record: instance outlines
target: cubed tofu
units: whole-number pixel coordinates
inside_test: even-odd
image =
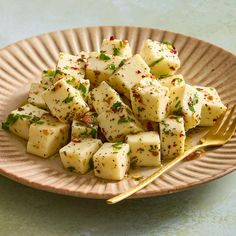
[[[141,50],[140,54],[144,60],[149,66],[151,69],[151,73],[155,75],[157,77],[174,74],[176,71],[180,66],[180,61],[178,55],[178,53],[174,46],[167,42],[163,42],[161,43],[157,41],[153,41],[149,39],[147,39],[144,43],[144,44]]]
[[[175,75],[167,76],[162,78],[158,80],[162,86],[164,86],[170,89],[173,87],[179,87],[185,85],[185,81],[182,75],[181,74],[177,74]]]
[[[32,83],[31,86],[29,93],[28,102],[29,103],[43,109],[47,109],[47,106],[45,102],[42,97],[42,94],[45,90],[41,84],[36,83]]]
[[[129,145],[124,143],[104,143],[100,149],[94,154],[93,158],[94,168],[94,172],[95,176],[105,179],[110,180],[119,180],[123,179],[125,175],[128,170],[130,163],[128,155],[129,149]]]
[[[109,79],[109,83],[114,89],[120,93],[125,95],[129,100],[130,98],[130,89],[143,78],[149,76],[150,76],[150,70],[148,66],[139,54],[136,54],[131,58],[126,61]]]
[[[79,142],[71,142],[65,146],[59,151],[61,160],[63,164],[64,167],[70,171],[76,172],[82,174],[86,173],[91,167],[92,158],[96,151],[101,147],[102,143],[100,140],[96,139],[86,139]]]
[[[55,76],[56,80],[60,80],[62,75],[62,79],[66,73],[66,75],[69,75],[78,79],[84,79],[85,73],[84,66],[85,68],[85,61],[84,57],[82,58],[79,56],[68,54],[69,53],[60,52],[59,55],[59,57],[56,68],[57,72]]]
[[[170,114],[176,115],[183,116],[184,120],[185,129],[188,130],[195,127],[199,124],[201,119],[202,99],[202,95],[197,89],[187,84],[179,87],[172,87],[170,91]]]
[[[79,79],[74,77],[68,76],[63,79],[67,82],[65,83],[67,83],[73,87],[80,92],[80,93],[84,100],[87,100],[87,98],[89,91],[90,85],[90,81],[86,79]]]
[[[111,39],[104,39],[101,46],[101,51],[115,56],[119,56],[124,58],[128,58],[132,56],[132,54],[130,46],[128,41],[126,40],[115,39],[112,35],[110,38]]]
[[[201,115],[201,120],[199,125],[202,126],[213,126],[216,120],[225,112],[226,112],[227,108],[222,102],[215,88],[210,87],[206,87],[196,86],[195,87],[203,96],[202,106]]]
[[[161,165],[161,161],[160,140],[159,135],[157,132],[153,131],[148,131],[150,132],[144,132],[132,135],[127,135],[126,139],[126,143],[129,144],[130,148],[130,154],[129,154],[132,165],[133,164],[136,166],[153,167]]]
[[[57,83],[57,80],[55,78],[56,71],[52,69],[46,69],[48,70],[44,70],[41,77],[41,81],[40,82],[42,86],[44,89],[48,89],[52,86],[53,86],[56,81]]]
[[[95,87],[99,85],[102,81],[106,81],[107,82],[110,76],[118,69],[120,64],[123,59],[123,58],[118,56],[114,56],[109,54],[94,52],[93,51],[90,55],[86,64],[86,78],[89,79],[93,87]]]
[[[38,123],[42,117],[46,114],[48,114],[48,112],[44,110],[30,104],[27,104],[11,112],[8,116],[5,122],[2,123],[2,128],[6,130],[8,130],[17,135],[27,140],[29,136],[29,128],[31,123]]]
[[[53,116],[57,117],[60,121],[65,122],[67,122],[82,116],[87,112],[89,111],[89,107],[83,99],[79,91],[74,88],[70,85],[64,80],[59,80],[59,81],[55,83],[53,87],[49,90],[45,91],[42,95],[44,100],[51,112]]]
[[[162,157],[164,160],[167,159],[173,159],[179,155],[183,154],[184,152],[185,138],[185,134],[184,121],[182,117],[173,115],[166,118],[160,122],[160,127],[161,147]]]
[[[118,102],[120,103],[122,102],[120,97],[118,93],[105,82],[103,82],[97,87],[90,91],[88,98],[88,103],[92,105],[95,110],[98,114],[101,114],[103,111],[108,110],[112,107],[112,105]]]
[[[77,139],[78,140],[86,138],[97,138],[98,129],[97,114],[98,113],[92,112],[88,112],[82,118],[78,120],[74,120],[72,123],[71,139],[73,140]]]
[[[134,116],[131,110],[128,106],[125,105],[120,103],[119,105],[115,106],[111,109],[105,111],[98,116],[98,121],[102,132],[106,138],[109,142],[113,142],[124,141],[126,135],[138,133],[143,131],[143,129],[140,123],[139,122]]]
[[[162,86],[155,80],[151,79],[145,79],[146,81],[143,80],[132,87],[130,96],[131,98],[132,109],[137,118],[141,120],[147,120],[157,122],[159,122],[166,117],[167,109],[168,111],[169,93],[169,89],[166,87]],[[146,82],[147,80],[151,82],[148,83]]]
[[[29,134],[29,139],[27,145],[27,152],[44,158],[47,158],[57,153],[61,147],[62,148],[68,141],[69,127],[69,125],[58,121],[57,119],[53,117],[48,116],[44,119],[37,123],[34,123],[30,125]]]

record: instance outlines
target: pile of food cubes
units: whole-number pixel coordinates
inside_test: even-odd
[[[27,152],[47,159],[59,152],[62,164],[67,170],[82,174],[87,172],[93,168],[96,177],[111,180],[122,180],[131,166],[143,167],[159,167],[163,160],[172,160],[184,152],[186,132],[198,126],[212,126],[217,119],[226,109],[215,89],[209,87],[193,86],[186,84],[182,74],[175,74],[180,65],[177,49],[169,42],[159,42],[148,39],[145,41],[139,54],[132,55],[132,51],[128,41],[116,39],[112,36],[108,39],[103,39],[100,52],[81,52],[77,55],[60,52],[56,68],[43,71],[40,83],[32,83],[27,104],[11,112],[1,127],[27,140]]]

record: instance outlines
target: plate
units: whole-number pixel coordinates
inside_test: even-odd
[[[54,68],[58,55],[60,51],[77,54],[82,50],[87,51],[99,50],[103,38],[107,38],[113,35],[117,38],[128,39],[134,53],[139,51],[144,40],[148,38],[159,41],[166,40],[174,43],[178,50],[182,64],[179,72],[183,74],[188,83],[206,86],[213,86],[218,90],[223,102],[231,107],[236,101],[236,94],[234,90],[236,86],[236,56],[216,46],[200,40],[180,34],[157,29],[120,26],[108,26],[104,27],[93,27],[72,29],[48,33],[23,40],[4,48],[0,52],[0,121],[5,120],[7,114],[25,101],[31,82],[38,82],[42,71],[47,68]],[[43,160],[35,156],[26,153],[26,142],[1,129],[0,134],[0,174],[25,185],[39,189],[62,194],[81,197],[102,199],[114,196],[128,189],[138,183],[134,178],[128,177],[118,182],[107,182],[94,177],[92,172],[85,175],[78,175],[65,171],[62,167],[59,158],[52,158],[48,160]],[[227,144],[222,147],[208,150],[205,156],[195,160],[182,162],[173,169],[162,176],[144,189],[132,196],[134,198],[162,195],[184,190],[220,177],[236,169],[236,135]],[[149,169],[143,169],[141,174],[146,175],[154,171]]]

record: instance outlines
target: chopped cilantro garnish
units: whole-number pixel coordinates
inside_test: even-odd
[[[68,79],[65,81],[69,84],[73,83],[76,79],[73,77]]]
[[[109,69],[114,71],[115,69],[116,71],[116,67],[115,64],[109,64],[106,69]]]
[[[172,46],[174,45],[170,42],[166,40],[163,40],[161,43]]]
[[[32,122],[30,123],[37,124],[41,124],[45,123],[42,121],[40,117],[34,116],[33,117],[30,121]]]
[[[125,64],[126,60],[127,59],[124,59],[120,62],[119,67],[121,67]]]
[[[120,109],[122,107],[122,103],[118,101],[116,102],[112,105],[112,110],[116,111]]]
[[[100,57],[98,57],[102,60],[107,61],[111,59],[110,57],[103,53],[100,53]]]
[[[188,104],[188,106],[190,110],[190,111],[195,112],[195,110],[194,106],[198,103],[199,99],[197,93],[195,93],[193,97],[190,97]]]
[[[70,95],[70,92],[68,95],[62,102],[67,104],[68,103],[72,101],[74,97]]]
[[[117,142],[111,146],[113,147],[113,148],[117,150],[120,150],[122,148],[123,142]]]
[[[113,50],[113,55],[116,56],[120,56],[121,54],[120,48],[118,48],[114,47]]]
[[[80,83],[79,88],[79,89],[82,93],[83,98],[86,94],[87,90],[87,89],[82,83]]]
[[[92,127],[90,134],[93,138],[96,138],[97,136],[97,129],[93,128]]]
[[[135,122],[133,121],[135,120],[130,117],[120,117],[119,121],[118,119],[118,124],[126,123],[133,122]]]
[[[46,70],[48,71],[44,71],[44,76],[49,77],[54,77],[56,73],[56,71],[54,70]]]
[[[154,66],[163,60],[164,60],[164,57],[162,57],[160,58],[149,65],[149,67],[153,67]]]
[[[68,70],[69,68],[69,66],[64,66],[63,68],[64,70]]]
[[[179,85],[183,80],[184,79],[177,77],[179,78],[175,78],[175,79]]]
[[[16,114],[10,113],[8,116],[6,121],[2,123],[2,127],[3,129],[8,131],[9,130],[9,126],[13,124],[19,119],[23,120],[24,118],[29,119],[31,118],[31,116],[23,114]]]
[[[176,109],[173,111],[173,114],[179,116],[177,115],[182,115],[182,107],[180,107]]]
[[[80,134],[85,137],[93,136],[92,137],[92,138],[96,138],[97,136],[97,129],[95,128],[86,128],[86,130]]]

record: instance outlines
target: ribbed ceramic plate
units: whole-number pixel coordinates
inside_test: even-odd
[[[182,65],[180,71],[184,76],[188,83],[216,87],[224,103],[230,106],[236,103],[236,57],[227,51],[203,41],[179,34],[156,29],[133,27],[108,27],[79,28],[49,33],[27,39],[8,46],[0,51],[0,121],[4,120],[8,113],[26,100],[30,84],[39,81],[41,71],[49,67],[53,68],[60,51],[78,54],[81,50],[88,51],[99,50],[102,39],[113,35],[117,38],[128,39],[134,53],[139,51],[144,40],[148,38],[159,41],[166,40],[173,42],[178,50]],[[79,175],[64,171],[58,158],[44,160],[26,153],[26,142],[0,129],[0,173],[5,176],[18,182],[35,188],[62,194],[91,198],[107,198],[118,194],[137,184],[137,181],[129,177],[119,182],[106,182],[96,178],[90,173],[83,175]],[[195,160],[183,162],[138,193],[132,197],[142,197],[160,195],[184,190],[196,185],[210,181],[233,171],[236,167],[236,137],[234,136],[231,141],[222,147],[208,151],[205,156]],[[142,174],[147,175],[151,170],[144,170]]]

